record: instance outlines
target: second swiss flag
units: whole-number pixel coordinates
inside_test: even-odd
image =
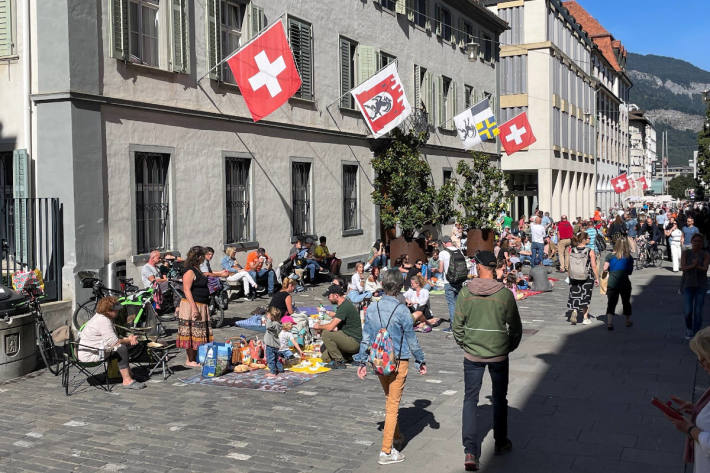
[[[227,61],[254,121],[258,121],[276,110],[298,91],[301,85],[301,80],[285,32],[282,21],[277,21],[236,53]]]
[[[525,111],[510,120],[499,126],[499,137],[506,152],[509,156],[514,153],[531,145],[536,142],[536,140],[529,122]]]

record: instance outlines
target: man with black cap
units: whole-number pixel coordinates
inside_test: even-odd
[[[496,256],[491,251],[481,251],[475,257],[479,277],[468,282],[461,290],[456,302],[453,329],[454,339],[464,351],[464,377],[465,391],[463,409],[462,437],[465,455],[465,471],[477,471],[480,454],[480,446],[476,415],[477,407],[484,372],[487,366],[492,383],[493,425],[496,454],[507,453],[513,446],[507,435],[507,395],[509,368],[508,354],[518,347],[522,336],[522,326],[516,302],[512,292],[494,278],[496,263]]]
[[[323,331],[321,337],[323,341],[322,358],[329,368],[336,369],[345,368],[344,354],[351,355],[358,353],[362,336],[362,326],[358,310],[351,301],[346,298],[346,288],[342,285],[332,284],[325,293],[330,303],[337,305],[336,311],[328,313],[333,319],[327,324],[317,324],[312,328]]]

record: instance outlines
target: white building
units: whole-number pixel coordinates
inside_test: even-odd
[[[238,244],[245,248],[265,247],[278,263],[286,257],[295,234],[326,235],[330,249],[348,262],[361,258],[382,232],[376,207],[372,203],[371,143],[363,121],[350,99],[341,95],[395,58],[410,103],[428,110],[432,136],[424,150],[437,186],[447,179],[464,153],[449,118],[484,96],[497,97],[497,39],[507,24],[476,2],[429,0],[334,1],[236,0],[122,0],[43,2],[0,1],[0,155],[5,162],[28,155],[33,169],[31,195],[60,197],[64,207],[64,297],[72,297],[75,272],[84,269],[99,269],[116,260],[128,260],[128,275],[135,278],[150,249],[185,251],[194,244],[210,245],[219,251],[227,244]],[[262,121],[254,124],[227,67],[211,68],[265,26],[280,18],[284,21],[304,84],[296,97]],[[471,41],[480,44],[480,56],[469,61]],[[481,148],[494,157],[498,146],[488,142]]]
[[[656,134],[654,125],[637,105],[631,103],[629,115],[630,147],[630,162],[629,173],[634,180],[644,176],[647,182],[651,182],[654,164],[656,160]]]
[[[571,217],[592,215],[595,203],[595,158],[596,154],[595,131],[595,82],[591,65],[594,43],[559,0],[500,1],[488,0],[486,4],[511,26],[501,37],[501,78],[500,121],[503,122],[522,112],[526,111],[537,141],[528,148],[511,156],[503,155],[501,162],[512,183],[512,197],[511,210],[513,216],[528,215],[538,207],[558,219],[563,213]]]

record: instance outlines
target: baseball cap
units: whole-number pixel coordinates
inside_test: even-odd
[[[288,315],[281,318],[281,322],[282,324],[289,323],[293,324],[295,323],[294,319],[290,316],[289,317]]]
[[[338,295],[340,296],[345,295],[346,292],[344,287],[340,285],[338,285],[332,284],[324,293],[323,295],[327,297],[328,296],[332,294]]]
[[[475,259],[477,263],[487,267],[496,268],[497,260],[493,252],[485,250],[487,251],[480,251],[475,255]]]
[[[446,235],[442,237],[441,240],[442,243],[450,243],[452,241],[450,236]]]

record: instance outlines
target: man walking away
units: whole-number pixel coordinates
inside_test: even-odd
[[[569,265],[569,260],[568,249],[571,244],[571,240],[574,234],[572,226],[568,220],[566,215],[562,215],[561,220],[558,224],[558,243],[557,243],[559,263],[559,271],[564,273],[567,272]]]
[[[540,217],[536,217],[534,223],[530,225],[532,248],[532,265],[535,266],[539,264],[544,258],[544,239],[546,235],[545,226],[541,224],[542,219]]]
[[[439,254],[439,265],[438,272],[442,275],[442,279],[444,283],[445,296],[450,315],[449,320],[450,326],[442,330],[445,332],[451,332],[453,327],[454,313],[456,299],[463,284],[467,278],[468,271],[466,268],[466,261],[462,251],[454,246],[449,236],[443,236],[441,241],[444,248]]]
[[[507,393],[509,374],[509,363],[508,354],[518,347],[522,336],[522,326],[516,302],[512,292],[493,278],[497,260],[491,251],[480,251],[476,257],[477,269],[479,278],[472,280],[462,288],[456,302],[453,331],[454,339],[464,351],[464,376],[465,392],[462,416],[462,438],[465,456],[465,471],[477,471],[480,454],[480,445],[477,424],[477,407],[484,371],[487,366],[492,384],[493,416],[493,426],[496,454],[502,454],[511,450],[512,444],[507,435]]]

